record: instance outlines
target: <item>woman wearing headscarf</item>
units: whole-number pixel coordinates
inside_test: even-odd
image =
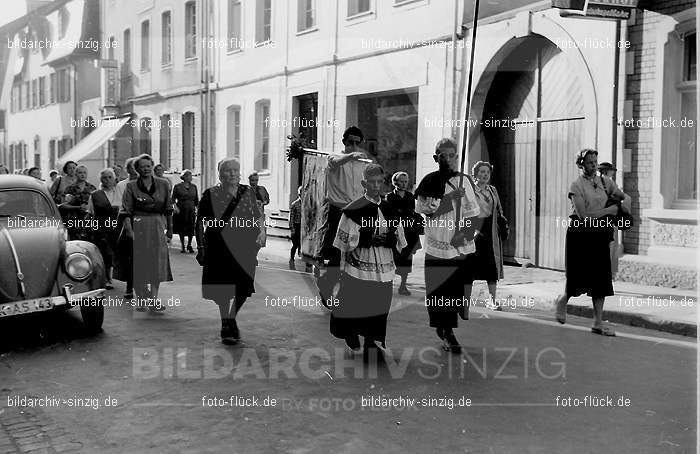
[[[194,235],[194,230],[197,204],[199,203],[198,191],[197,186],[192,183],[192,172],[189,170],[184,170],[180,177],[183,181],[174,186],[172,193],[172,202],[174,206],[173,227],[175,234],[179,235],[181,246],[181,253],[185,253],[185,237],[187,237],[187,252],[194,253],[192,246],[192,239]]]
[[[75,183],[66,188],[64,196],[64,202],[60,206],[61,212],[66,214],[64,222],[67,221],[67,230],[71,240],[90,240],[91,233],[85,225],[85,220],[88,213],[88,203],[91,195],[97,188],[92,184],[87,181],[88,171],[87,167],[80,165],[75,170]]]
[[[91,194],[88,204],[88,211],[98,222],[93,239],[102,255],[105,267],[107,279],[106,288],[113,289],[112,278],[112,272],[114,264],[117,259],[117,246],[119,231],[117,228],[117,223],[119,211],[121,204],[121,195],[116,189],[116,176],[114,172],[111,168],[105,168],[100,173],[101,188]]]
[[[137,310],[145,312],[146,308],[141,302],[145,301],[148,308],[154,311],[161,311],[165,309],[158,298],[158,291],[161,282],[172,281],[172,277],[168,252],[168,243],[172,237],[172,207],[167,180],[153,176],[154,161],[147,153],[135,158],[134,167],[139,176],[137,179],[128,183],[122,201],[122,207],[125,214],[123,234],[133,239],[133,279],[134,291],[138,299]]]
[[[394,250],[393,255],[396,268],[396,274],[401,277],[401,281],[398,291],[399,294],[408,296],[412,293],[406,288],[407,275],[412,271],[412,260],[413,256],[421,247],[419,235],[423,234],[423,217],[415,212],[415,198],[413,194],[407,190],[409,181],[408,173],[401,171],[392,174],[392,183],[394,190],[386,195],[385,199],[387,203],[396,213],[401,222],[406,237],[407,245],[403,250],[399,251]]]
[[[497,301],[496,297],[497,281],[503,278],[503,266],[502,243],[498,230],[498,217],[502,212],[502,207],[496,188],[489,184],[493,167],[489,162],[479,161],[472,167],[472,175],[475,181],[475,193],[480,209],[475,235],[475,242],[476,252],[470,257],[473,261],[471,280],[486,280],[491,300],[490,307],[495,310],[502,310],[501,306]]]
[[[581,175],[571,183],[568,195],[572,202],[570,220],[566,235],[566,285],[565,292],[558,300],[556,306],[556,319],[564,325],[566,318],[566,306],[568,299],[585,293],[592,298],[594,317],[592,333],[607,336],[615,336],[615,332],[603,324],[602,316],[605,297],[614,295],[612,280],[609,244],[613,236],[613,228],[609,225],[607,217],[618,215],[618,205],[605,206],[611,196],[621,201],[626,197],[613,180],[605,176],[597,176],[598,152],[592,149],[583,149],[578,156],[575,164],[582,170]]]
[[[248,186],[240,183],[240,163],[235,159],[228,159],[219,163],[218,169],[220,184],[205,190],[199,203],[196,224],[197,243],[198,247],[197,260],[203,267],[202,280],[202,297],[214,301],[218,306],[221,319],[221,339],[223,344],[234,345],[240,341],[240,334],[236,321],[236,316],[247,298],[254,293],[255,263],[257,250],[265,243],[266,236],[264,220],[264,216],[257,202],[255,191]]]

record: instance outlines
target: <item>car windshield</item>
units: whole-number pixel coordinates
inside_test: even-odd
[[[28,217],[55,217],[48,200],[38,192],[30,190],[17,189],[0,191],[0,218],[21,216]]]

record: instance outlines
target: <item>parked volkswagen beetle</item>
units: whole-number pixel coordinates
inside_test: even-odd
[[[15,175],[0,175],[0,319],[8,317],[18,317],[33,313],[68,309],[79,305],[85,329],[93,334],[101,331],[104,314],[103,300],[106,280],[102,256],[94,244],[84,241],[69,241],[57,207],[52,200],[46,187],[42,182],[31,177]]]

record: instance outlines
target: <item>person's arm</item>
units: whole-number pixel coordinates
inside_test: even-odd
[[[617,214],[618,208],[616,205],[612,205],[603,209],[586,211],[586,209],[584,196],[579,193],[574,193],[569,195],[573,202],[575,210],[579,217],[584,218],[599,218],[608,215],[613,215]]]
[[[340,220],[335,238],[332,245],[342,252],[350,252],[358,247],[360,236],[360,226],[343,213]]]
[[[125,235],[129,238],[133,238],[133,227],[132,223],[133,209],[133,191],[131,185],[127,184],[123,195],[122,202],[122,211],[124,215],[123,227]]]
[[[352,152],[354,153],[340,154],[330,154],[328,157],[329,168],[334,169],[338,167],[343,165],[352,160],[356,160],[366,158],[366,154],[362,152]]]
[[[210,193],[206,190],[198,204],[195,228],[195,233],[198,249],[204,250],[205,246],[205,240],[204,231],[205,233],[204,223],[209,215],[211,206],[210,199]]]

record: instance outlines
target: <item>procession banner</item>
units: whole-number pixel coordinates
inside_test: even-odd
[[[323,236],[327,227],[326,221],[328,213],[328,203],[326,199],[326,172],[328,164],[328,159],[326,155],[319,155],[305,154],[303,165],[304,170],[302,184],[302,211],[301,234],[301,250],[303,259],[307,262],[321,260],[321,249]]]

